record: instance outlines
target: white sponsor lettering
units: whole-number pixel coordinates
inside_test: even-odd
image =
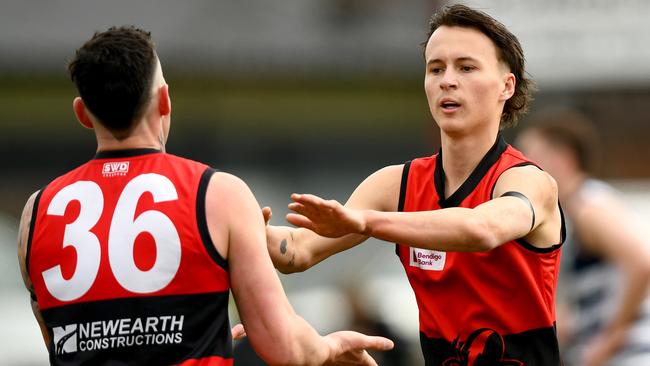
[[[183,337],[184,315],[166,315],[142,318],[126,318],[106,320],[67,325],[53,328],[55,348],[57,354],[70,353],[81,351],[92,351],[135,346],[150,345],[181,344]]]
[[[146,330],[144,330],[148,333],[155,332],[157,331],[156,328],[158,322],[158,318],[153,317],[149,317],[146,321]]]
[[[117,329],[119,324],[118,320],[108,320],[110,321],[106,321],[102,322],[103,330],[103,334],[107,334],[114,335]]]
[[[133,325],[132,329],[134,333],[143,333],[144,331],[141,318],[136,318]]]
[[[124,176],[128,173],[129,167],[129,162],[128,161],[124,162],[108,162],[103,164],[102,171],[102,175],[105,177]]]

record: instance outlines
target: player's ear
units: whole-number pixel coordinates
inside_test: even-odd
[[[73,101],[73,109],[77,119],[84,128],[93,129],[93,125],[92,121],[89,116],[85,105],[83,101],[80,97],[76,97]]]
[[[504,82],[502,91],[500,97],[500,101],[505,101],[509,99],[513,96],[515,91],[516,80],[515,75],[509,72],[504,75]]]
[[[161,116],[168,116],[171,112],[171,102],[169,94],[168,86],[166,83],[159,87],[158,94],[158,110]]]

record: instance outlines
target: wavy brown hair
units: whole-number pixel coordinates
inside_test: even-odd
[[[426,40],[423,44],[424,48],[435,30],[442,26],[472,28],[478,30],[492,40],[496,48],[498,60],[507,65],[516,78],[515,91],[511,98],[506,101],[501,117],[501,128],[515,126],[520,117],[526,113],[532,99],[532,94],[536,89],[533,81],[526,77],[525,66],[525,60],[522,48],[516,36],[509,31],[504,25],[485,13],[460,4],[456,4],[443,8],[432,16],[430,22],[430,28]]]

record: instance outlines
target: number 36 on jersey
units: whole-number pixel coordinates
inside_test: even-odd
[[[77,257],[76,264],[71,277],[65,279],[60,265],[56,265],[41,272],[47,289],[53,297],[61,301],[73,301],[87,293],[95,281],[102,261],[107,261],[110,271],[120,286],[133,293],[145,294],[161,290],[173,280],[178,270],[181,259],[181,244],[178,232],[172,220],[162,212],[155,210],[147,210],[136,215],[136,209],[140,198],[146,193],[150,193],[155,203],[178,200],[178,195],[175,186],[168,178],[159,174],[152,173],[138,175],[126,184],[119,197],[110,221],[105,254],[102,258],[102,244],[97,236],[91,231],[100,219],[104,210],[104,196],[98,184],[92,181],[78,181],[63,188],[53,197],[47,208],[47,215],[63,216],[69,204],[77,200],[80,208],[78,217],[72,222],[65,225],[62,247],[73,246]],[[155,243],[155,261],[152,267],[146,270],[138,268],[134,255],[135,239],[144,232],[150,234]]]

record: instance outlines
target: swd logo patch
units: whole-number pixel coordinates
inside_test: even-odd
[[[102,175],[105,177],[124,176],[128,173],[129,169],[129,161],[123,162],[108,162],[103,164],[102,171]]]
[[[55,350],[56,354],[61,354],[72,353],[77,352],[77,324],[71,324],[61,327],[53,327],[53,338]]]

